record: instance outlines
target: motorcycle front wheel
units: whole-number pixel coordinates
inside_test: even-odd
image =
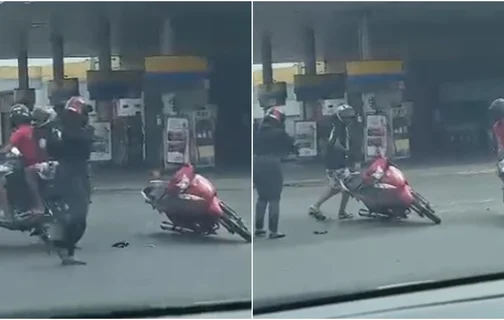
[[[220,205],[223,212],[221,219],[222,224],[232,233],[236,233],[242,237],[245,241],[249,243],[253,240],[250,232],[244,223],[242,219],[238,216],[234,210],[227,205],[221,201]]]
[[[413,193],[415,200],[412,206],[412,209],[419,214],[419,215],[423,217],[424,216],[428,218],[436,224],[441,224],[442,220],[436,214],[434,210],[430,205],[421,195],[416,192],[413,192]]]

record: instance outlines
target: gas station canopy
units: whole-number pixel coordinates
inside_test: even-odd
[[[344,58],[348,61],[355,60],[354,52],[358,44],[358,25],[364,14],[368,15],[370,28],[373,38],[373,45],[380,53],[382,58],[396,58],[405,54],[431,58],[439,54],[433,50],[446,44],[448,39],[453,42],[452,46],[457,54],[479,55],[482,50],[504,50],[499,32],[504,28],[504,21],[500,18],[504,12],[504,4],[499,2],[401,2],[278,2],[274,3],[258,2],[253,6],[254,18],[254,63],[261,63],[261,36],[265,30],[271,33],[273,62],[303,62],[303,40],[301,27],[310,26],[314,28],[316,40],[316,53],[318,61]]]
[[[222,21],[221,16],[226,15],[237,18],[245,14],[250,17],[250,11],[245,12],[243,3],[207,3],[133,2],[35,2],[0,2],[0,59],[16,58],[22,30],[28,30],[28,49],[30,58],[48,58],[52,56],[50,40],[52,29],[64,36],[65,57],[91,56],[96,55],[98,51],[97,39],[100,33],[98,21],[104,17],[109,19],[111,27],[112,55],[119,55],[123,52],[140,52],[145,55],[154,55],[159,54],[159,34],[164,21],[168,19],[175,21],[183,31],[185,35],[193,29],[198,28],[199,33],[208,38],[207,32],[214,32],[208,21]],[[183,41],[197,41],[190,36],[184,37]]]

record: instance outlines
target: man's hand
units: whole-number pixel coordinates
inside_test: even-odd
[[[9,143],[3,147],[0,151],[0,153],[1,153],[5,154],[10,152],[12,150],[13,146],[13,145]]]

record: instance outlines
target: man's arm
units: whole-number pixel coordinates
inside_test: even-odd
[[[14,146],[10,143],[9,143],[3,147],[0,151],[0,153],[7,153],[11,151],[13,147]]]
[[[24,137],[24,132],[21,130],[17,130],[10,135],[9,141],[0,151],[2,153],[7,153],[11,151],[12,149],[13,148],[19,145],[21,141]]]
[[[290,153],[297,155],[298,153],[298,148],[293,137],[291,137],[288,133],[284,131],[284,138],[286,149],[287,152]]]
[[[340,140],[341,139],[341,135],[338,129],[340,128],[333,127],[330,136],[328,140],[328,147],[331,147],[338,151],[342,152],[346,154],[348,153],[348,149],[346,149],[343,145]]]

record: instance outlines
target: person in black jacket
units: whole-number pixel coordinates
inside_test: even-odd
[[[316,203],[309,207],[309,215],[319,220],[325,220],[326,216],[320,210],[321,205],[335,195],[342,192],[342,197],[338,215],[340,219],[348,219],[354,216],[346,211],[346,207],[349,201],[350,195],[342,190],[341,183],[350,177],[350,171],[349,167],[353,164],[354,160],[350,152],[350,140],[349,127],[356,117],[356,112],[350,105],[342,104],[336,108],[336,112],[332,119],[332,128],[327,147],[324,160],[327,178],[329,179],[329,186]]]
[[[266,234],[264,227],[264,221],[266,210],[268,208],[269,218],[269,228],[270,232],[269,237],[275,239],[286,236],[278,231],[281,195],[283,188],[283,175],[281,167],[281,158],[290,153],[297,153],[297,149],[294,145],[294,140],[285,132],[285,115],[281,109],[274,107],[267,111],[254,136],[254,161],[253,180],[258,196],[255,213],[255,236],[262,236]]]
[[[56,178],[60,186],[64,186],[64,194],[70,208],[69,215],[65,221],[64,235],[59,252],[63,265],[82,265],[87,263],[76,258],[75,253],[76,244],[82,237],[86,229],[90,194],[88,164],[91,152],[93,138],[92,133],[88,128],[88,115],[93,109],[82,97],[77,96],[69,99],[63,109],[58,109],[57,117],[51,117],[51,121],[43,122],[37,128],[39,139],[45,140],[46,149],[50,158],[59,162]],[[41,115],[42,120],[45,115]]]

